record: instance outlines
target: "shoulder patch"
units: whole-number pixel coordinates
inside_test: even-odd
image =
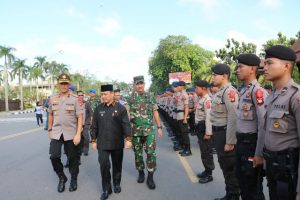
[[[210,109],[211,107],[211,102],[212,101],[208,100],[206,102],[206,109]]]
[[[256,91],[256,100],[258,105],[260,106],[264,104],[264,96],[263,92],[261,88],[258,88]]]
[[[232,89],[230,89],[229,94],[229,98],[231,102],[235,102],[235,91]]]

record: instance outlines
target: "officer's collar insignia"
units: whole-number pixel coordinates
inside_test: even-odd
[[[289,89],[286,87],[284,87],[281,92],[281,94],[283,94]]]

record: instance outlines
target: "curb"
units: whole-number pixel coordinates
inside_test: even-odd
[[[24,114],[32,113],[35,111],[33,110],[26,110],[24,111],[18,111],[10,113],[11,115],[15,115]]]

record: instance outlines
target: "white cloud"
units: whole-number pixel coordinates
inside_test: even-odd
[[[116,18],[110,17],[109,18],[101,19],[100,21],[100,25],[99,25],[94,29],[101,35],[111,37],[113,36],[121,30],[121,26],[119,22]]]
[[[81,71],[88,70],[92,74],[96,76],[100,80],[116,80],[128,82],[132,82],[132,77],[138,75],[145,75],[147,80],[151,79],[148,75],[148,59],[150,55],[151,51],[149,47],[146,43],[139,39],[131,35],[126,35],[120,40],[119,44],[113,47],[103,46],[105,45],[95,46],[85,46],[75,42],[70,41],[66,41],[62,43],[55,45],[56,50],[61,49],[65,52],[63,56],[64,62],[70,64],[74,72],[75,71]]]
[[[266,40],[266,39],[262,37],[260,38],[256,38],[254,39],[249,37],[243,33],[238,31],[232,30],[230,31],[229,31],[225,34],[224,38],[215,38],[203,35],[197,35],[193,40],[194,43],[198,44],[202,47],[209,50],[214,51],[224,47],[227,42],[227,39],[231,39],[232,38],[240,42],[252,43],[256,45],[257,47],[257,52],[258,54],[260,50],[262,46],[262,45]]]
[[[71,17],[81,18],[85,18],[85,15],[81,12],[77,10],[77,9],[73,7],[70,7],[66,9],[66,14]]]
[[[282,3],[281,0],[261,0],[260,3],[265,6],[267,7],[274,8],[278,8],[280,7]]]
[[[223,39],[219,39],[203,35],[197,35],[193,40],[194,43],[198,44],[202,47],[209,50],[213,51],[223,47],[225,43],[225,42]]]

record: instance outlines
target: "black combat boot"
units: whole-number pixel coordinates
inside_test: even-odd
[[[186,148],[184,151],[180,152],[180,154],[182,157],[191,156],[192,154],[191,150],[189,149],[191,148]]]
[[[139,173],[137,181],[139,183],[143,183],[145,179],[145,174],[143,170],[140,170],[138,171]]]
[[[149,189],[154,190],[156,187],[155,183],[153,179],[153,175],[154,173],[153,172],[149,172],[148,175],[147,180],[147,184]]]
[[[71,175],[71,180],[70,184],[69,191],[72,192],[77,190],[77,175]]]
[[[67,178],[64,173],[65,172],[59,172],[61,173],[57,173],[58,177],[59,177],[59,181],[57,189],[59,193],[60,191],[60,193],[63,192],[65,189],[65,183],[67,182]]]

